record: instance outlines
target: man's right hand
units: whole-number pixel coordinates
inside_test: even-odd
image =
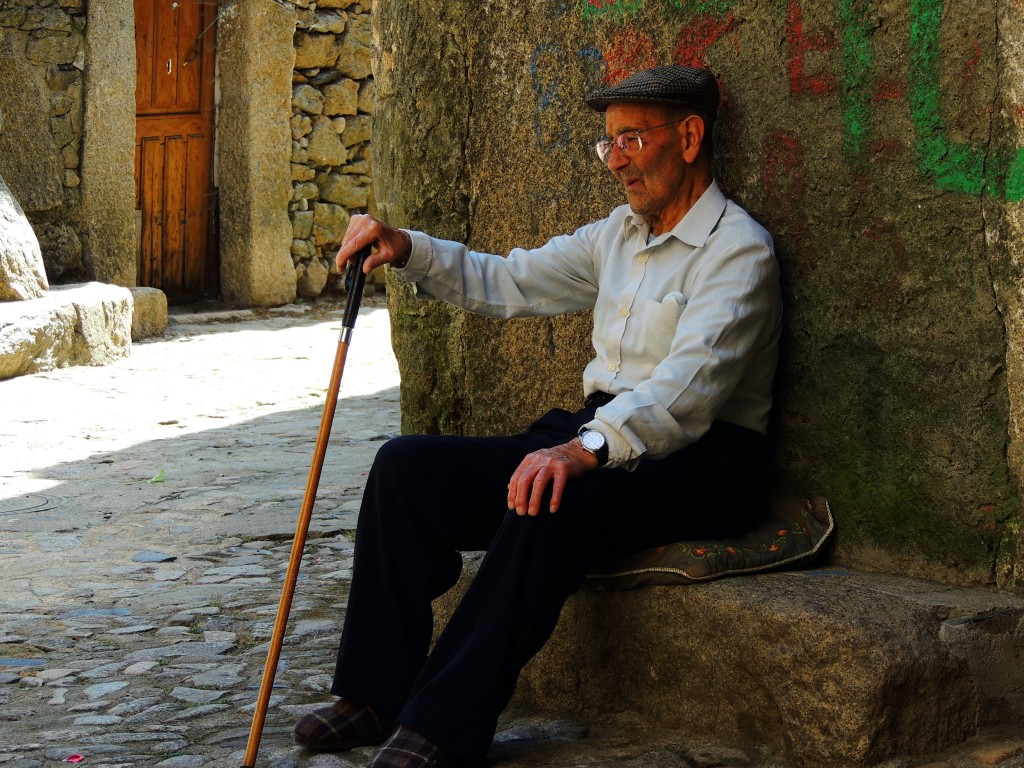
[[[367,245],[373,246],[374,250],[364,263],[364,272],[368,273],[378,266],[397,262],[398,266],[404,266],[411,252],[412,242],[408,233],[390,226],[369,215],[357,214],[351,220],[336,258],[336,262],[339,272],[343,272],[348,261]]]

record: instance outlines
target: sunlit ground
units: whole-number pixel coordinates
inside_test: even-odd
[[[134,344],[129,357],[103,367],[80,366],[0,381],[0,499],[48,489],[53,482],[36,477],[28,487],[26,473],[106,452],[123,451],[144,442],[234,425],[279,412],[303,410],[323,406],[337,349],[341,311],[332,314],[290,318],[281,317],[220,324],[170,326],[164,338]],[[338,411],[346,409],[346,400],[396,388],[400,380],[391,347],[388,310],[381,303],[361,310],[349,350],[339,396]],[[16,491],[8,480],[19,475]]]

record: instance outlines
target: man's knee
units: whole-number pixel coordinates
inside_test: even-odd
[[[417,484],[427,481],[437,473],[438,459],[442,452],[443,438],[435,435],[402,435],[389,440],[380,447],[374,459],[371,475],[388,483]]]
[[[389,439],[381,446],[376,455],[374,463],[386,466],[396,465],[400,466],[411,462],[422,455],[429,455],[431,445],[437,442],[437,436],[429,435],[403,435]]]

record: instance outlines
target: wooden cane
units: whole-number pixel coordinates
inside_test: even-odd
[[[362,265],[371,252],[367,246],[355,256],[353,281],[350,287],[334,363],[305,490],[273,630],[252,722],[242,768],[254,768],[284,637],[309,525],[332,427],[345,362],[360,303],[365,281]]]

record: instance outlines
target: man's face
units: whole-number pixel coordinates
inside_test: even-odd
[[[688,164],[685,158],[685,122],[677,122],[641,133],[642,150],[627,153],[615,147],[607,161],[610,170],[624,186],[628,202],[634,212],[648,220],[657,235],[676,225],[691,205],[688,193]],[[628,103],[617,103],[609,106],[605,114],[607,136],[613,139],[622,134],[662,125],[676,118],[662,107]]]

